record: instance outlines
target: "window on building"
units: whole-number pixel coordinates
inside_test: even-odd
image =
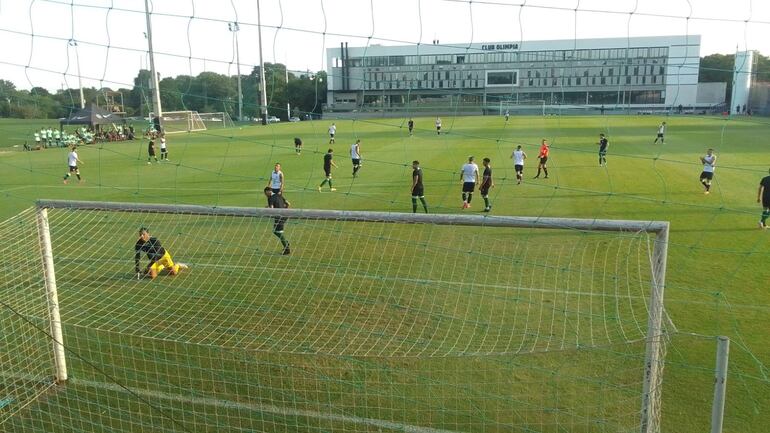
[[[631,78],[630,76],[626,76],[626,84],[629,85],[631,84]]]
[[[637,66],[635,66],[633,72],[633,74],[634,76],[638,76],[639,72],[639,67]]]
[[[518,80],[517,71],[487,71],[486,77],[487,85],[516,85]]]
[[[660,66],[659,69],[659,73],[660,75],[664,75],[664,70],[665,70],[663,66]]]
[[[456,56],[456,62],[457,64],[461,64],[465,63],[465,56],[458,56],[460,55]]]
[[[592,77],[591,82],[592,80],[592,85],[596,85],[596,77]]]
[[[606,83],[606,79],[605,77],[601,77],[601,79],[600,84],[605,85]]]
[[[576,85],[580,85],[582,84],[582,80],[581,77],[576,77]]]

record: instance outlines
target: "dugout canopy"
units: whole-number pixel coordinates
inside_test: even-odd
[[[92,103],[91,107],[78,110],[78,111],[67,117],[60,119],[60,126],[62,127],[66,125],[86,125],[93,126],[123,122],[123,118],[120,114],[111,113]]]

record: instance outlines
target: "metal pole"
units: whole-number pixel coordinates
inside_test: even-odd
[[[718,341],[716,360],[715,382],[714,389],[714,396],[712,408],[711,429],[711,433],[722,433],[726,387],[730,339],[725,336],[719,336]]]
[[[149,59],[152,84],[153,84],[153,109],[156,116],[162,121],[162,111],[159,90],[159,84],[154,61],[154,54],[152,42],[151,17],[149,10],[149,0],[145,0],[145,9],[147,33],[148,47]]]
[[[37,217],[39,236],[42,253],[45,283],[50,317],[50,324],[56,372],[55,376],[58,383],[64,382],[68,379],[62,329],[53,258],[48,217],[46,208],[38,208]]]
[[[287,108],[287,121],[291,116],[291,108],[289,100],[289,84],[288,67],[289,66],[285,65],[285,70],[286,88]]]
[[[261,96],[260,109],[263,125],[267,125],[267,118],[268,114],[267,109],[266,86],[265,81],[265,70],[263,61],[262,46],[261,24],[260,9],[260,1],[258,0],[257,1],[258,34],[260,70],[260,92]]]
[[[662,368],[662,346],[664,337],[662,326],[666,267],[669,230],[668,223],[665,223],[665,227],[657,233],[654,243],[652,270],[653,274],[650,300],[645,360],[641,417],[641,433],[654,433],[659,431],[660,404],[659,400],[660,392],[660,376]]]
[[[85,101],[83,88],[82,83],[82,79],[80,66],[79,59],[79,54],[77,41],[73,39],[69,40],[69,45],[74,47],[76,60],[77,69],[80,101],[80,108],[83,109],[85,108]]]
[[[240,29],[238,22],[232,22],[228,24],[229,30],[234,33],[235,38],[236,54],[237,72],[238,102],[238,120],[242,122],[243,116],[243,112],[242,110],[243,106],[242,89],[241,76],[239,54],[239,42],[238,33]]]

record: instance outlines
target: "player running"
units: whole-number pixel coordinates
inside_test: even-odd
[[[414,160],[412,164],[413,169],[412,178],[411,199],[412,203],[413,213],[416,213],[417,209],[417,198],[421,201],[425,213],[428,213],[428,207],[424,196],[423,173],[418,160]]]
[[[281,164],[276,162],[274,169],[271,173],[269,182],[268,183],[268,187],[272,190],[274,194],[282,194],[284,189],[284,175],[281,169]]]
[[[469,156],[467,163],[462,166],[460,174],[460,178],[463,183],[462,190],[462,195],[463,203],[462,208],[466,209],[471,207],[472,196],[476,185],[478,184],[479,176],[479,170],[477,164],[475,164],[473,156]]]
[[[351,149],[350,152],[353,169],[352,174],[353,178],[357,177],[357,173],[361,167],[362,163],[361,164],[361,159],[360,144],[361,140],[357,139],[355,143],[351,145]]]
[[[284,225],[287,220],[287,217],[281,217],[275,216],[274,221],[273,234],[281,241],[283,248],[282,255],[290,255],[290,245],[284,234]],[[289,208],[290,204],[282,195],[274,193],[270,187],[264,187],[264,193],[267,198],[267,208]]]
[[[605,168],[607,164],[606,157],[607,151],[609,144],[607,139],[603,133],[599,133],[599,142],[597,143],[599,147],[599,166],[605,166]]]
[[[514,166],[516,173],[517,185],[521,184],[523,178],[523,174],[524,162],[527,157],[526,153],[522,150],[522,146],[519,144],[510,157],[514,160]]]
[[[656,144],[660,139],[661,144],[664,144],[664,136],[666,128],[666,123],[664,120],[659,126],[657,131],[657,135],[653,143],[654,144]]]
[[[491,205],[488,197],[489,189],[495,186],[492,175],[492,169],[490,163],[491,162],[490,158],[485,158],[481,161],[483,161],[484,171],[482,177],[482,181],[480,187],[480,191],[481,195],[485,202],[485,207],[483,211],[488,213],[491,209]]]
[[[82,178],[78,167],[78,163],[83,164],[83,162],[79,159],[76,146],[72,146],[71,150],[68,154],[68,171],[65,175],[62,182],[66,185],[70,176],[74,173],[77,177],[79,182],[82,182]]]
[[[408,122],[408,128],[410,137],[411,136],[413,135],[414,123],[413,119],[410,118]]]
[[[435,126],[437,131],[437,135],[440,135],[441,132],[442,122],[440,118],[441,117],[437,117],[435,121]]]
[[[759,186],[757,198],[757,202],[762,204],[763,209],[759,223],[760,230],[767,228],[766,222],[769,216],[770,218],[770,175],[761,179]]]
[[[165,249],[157,238],[151,236],[147,228],[143,227],[139,229],[139,238],[135,245],[135,273],[138,280],[145,276],[154,279],[163,271],[167,269],[170,275],[177,275],[182,269],[188,269],[188,265],[181,263],[174,263],[168,250]],[[149,262],[143,271],[140,270],[140,259],[142,253],[145,253]]]
[[[336,127],[335,123],[332,123],[328,130],[329,135],[330,137],[329,144],[334,144],[335,142]]]
[[[547,163],[550,151],[550,148],[546,139],[542,139],[541,146],[539,152],[538,158],[539,158],[538,170],[537,175],[533,178],[536,179],[540,177],[541,169],[544,171],[546,180],[548,178]]]
[[[713,149],[708,149],[706,155],[700,158],[700,160],[703,165],[703,170],[700,176],[700,181],[703,185],[705,189],[704,194],[708,195],[710,192],[711,183],[712,181],[716,163],[716,155],[713,154]]]
[[[318,187],[318,191],[321,192],[323,187],[327,182],[329,185],[330,191],[333,192],[337,189],[332,187],[332,178],[331,171],[332,167],[337,168],[336,164],[333,161],[333,149],[329,148],[327,152],[324,156],[324,162],[323,166],[325,174],[325,178]]]

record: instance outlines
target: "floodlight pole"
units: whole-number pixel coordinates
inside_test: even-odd
[[[78,74],[79,95],[80,99],[80,108],[83,109],[85,108],[85,101],[83,88],[82,83],[82,78],[79,59],[79,54],[77,41],[73,39],[69,40],[69,45],[74,47]]]
[[[240,29],[237,22],[227,23],[230,31],[234,33],[235,38],[236,54],[237,73],[238,99],[238,120],[241,121],[243,120],[243,114],[242,110],[243,106],[242,89],[241,76],[239,54],[239,44],[238,33]]]
[[[260,13],[260,1],[257,0],[258,37],[260,69],[260,88],[261,100],[260,104],[261,122],[263,125],[267,125],[267,118],[268,114],[267,109],[266,86],[265,77],[265,71],[263,59],[262,48],[261,20]]]
[[[287,109],[287,120],[292,117],[291,116],[291,108],[289,100],[289,84],[288,67],[289,66],[285,65],[285,71],[286,89]]]
[[[152,42],[151,17],[149,9],[149,0],[145,0],[145,9],[147,33],[148,47],[149,59],[152,84],[153,84],[153,110],[158,119],[162,120],[162,111],[159,90],[159,84],[154,61],[154,54]]]

